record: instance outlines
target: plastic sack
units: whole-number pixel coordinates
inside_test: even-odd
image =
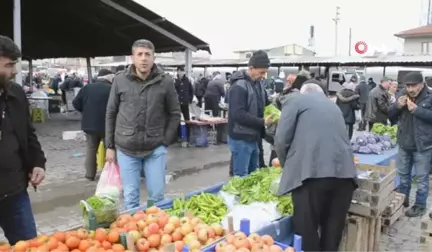
[[[83,223],[84,227],[88,229],[94,230],[100,227],[107,227],[116,220],[119,215],[120,202],[118,198],[107,195],[103,196],[96,196],[96,195],[88,198],[86,201],[82,200],[80,202],[80,206],[82,211]],[[97,209],[93,208],[92,205],[96,204],[96,201],[99,206]]]
[[[280,218],[281,216],[277,210],[277,203],[262,203],[256,202],[248,205],[237,205],[226,215],[222,221],[222,225],[224,229],[228,229],[228,217],[232,216],[233,220],[250,219],[250,232],[252,233],[266,226],[271,224],[273,220]],[[240,230],[240,221],[234,221],[234,230]]]
[[[270,193],[272,193],[274,195],[278,195],[278,191],[281,179],[281,176],[280,176],[276,178],[275,178],[271,184],[269,189]]]
[[[233,209],[238,202],[238,198],[234,195],[223,191],[221,189],[218,194],[224,201],[224,202],[228,209]]]
[[[98,183],[97,186],[95,194],[97,196],[108,196],[112,198],[116,199],[120,198],[120,193],[122,189],[121,181],[120,177],[120,173],[118,165],[114,163],[109,163],[107,162],[102,172]]]

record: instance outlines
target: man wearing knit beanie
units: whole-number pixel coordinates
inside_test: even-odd
[[[242,70],[233,74],[231,78],[232,86],[229,92],[228,99],[229,110],[228,125],[228,143],[232,156],[233,176],[246,176],[258,168],[259,164],[259,143],[262,139],[265,128],[264,126],[272,123],[271,115],[264,119],[264,107],[269,103],[267,95],[262,83],[270,65],[270,61],[266,52],[259,50],[254,53],[250,59],[247,70]]]
[[[427,207],[427,201],[429,194],[429,180],[430,164],[432,156],[432,92],[426,87],[422,74],[418,72],[412,72],[405,75],[402,81],[405,87],[396,95],[396,102],[391,105],[389,109],[389,116],[391,120],[398,120],[397,144],[399,145],[397,156],[399,161],[396,164],[397,171],[400,178],[400,184],[397,191],[405,195],[404,205],[407,209],[410,205],[411,176],[414,166],[417,183],[417,190],[414,204],[404,213],[408,217],[421,217],[426,213]]]

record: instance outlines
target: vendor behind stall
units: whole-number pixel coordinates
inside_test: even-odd
[[[342,114],[336,104],[327,98],[323,89],[321,82],[314,80],[308,80],[302,86],[299,93],[294,93],[282,101],[282,111],[275,137],[275,147],[283,172],[278,193],[283,195],[291,192],[294,206],[293,223],[295,233],[302,236],[303,246],[303,251],[337,251],[345,224],[345,218],[351,202],[353,193],[356,187],[354,179],[357,174],[354,159]]]
[[[214,75],[213,79],[209,82],[205,91],[205,96],[204,94],[205,102],[205,110],[209,110],[212,111],[212,116],[217,117],[219,117],[220,113],[220,109],[219,104],[221,100],[221,98],[225,96],[225,88],[224,86],[226,81],[223,75],[218,72],[216,72],[212,75]]]

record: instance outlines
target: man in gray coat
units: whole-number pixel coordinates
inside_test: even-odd
[[[326,97],[320,83],[315,80],[308,80],[302,86],[300,92],[289,94],[282,102],[282,111],[275,137],[275,149],[283,170],[278,194],[283,195],[291,192],[294,205],[293,225],[295,233],[303,236],[303,251],[337,251],[341,239],[346,217],[356,185],[354,180],[357,174],[354,162],[354,158],[346,131],[345,123],[341,112],[337,105]],[[320,228],[321,237],[317,234]]]

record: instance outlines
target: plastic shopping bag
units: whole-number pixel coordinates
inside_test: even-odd
[[[102,172],[97,186],[95,195],[98,196],[109,196],[113,198],[118,198],[120,197],[120,193],[122,189],[119,167],[116,163],[109,163],[107,162]]]
[[[104,168],[104,163],[106,158],[105,155],[106,153],[103,142],[102,141],[99,145],[97,153],[97,168],[100,170]]]

